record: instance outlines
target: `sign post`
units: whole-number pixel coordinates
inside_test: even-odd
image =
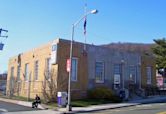
[[[66,66],[67,73],[68,72],[70,72],[70,65],[71,67],[70,59],[67,59]]]

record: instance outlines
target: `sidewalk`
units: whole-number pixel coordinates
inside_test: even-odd
[[[59,108],[52,110],[54,109],[50,110],[33,111],[33,114],[45,114],[46,112],[50,114],[54,113],[55,114],[72,113],[80,113],[87,112],[87,113],[89,112],[102,110],[111,109],[119,108],[124,107],[134,106],[136,105],[149,103],[158,102],[165,102],[166,100],[166,96],[151,96],[153,97],[149,97],[145,99],[134,100],[123,103],[115,103],[107,104],[99,105],[95,105],[87,107],[72,107],[72,111],[67,113],[66,108]],[[31,107],[31,102],[22,101],[12,100],[8,99],[0,98],[0,101],[10,102],[13,103],[25,106]],[[46,105],[40,105],[39,108],[42,109],[46,109],[49,107]],[[28,114],[32,113],[31,111],[29,112],[25,112]],[[18,113],[21,114],[21,113],[22,112]]]
[[[34,111],[27,111],[13,112],[6,112],[2,114],[62,114],[62,113],[58,111],[48,110],[38,110]]]
[[[134,100],[123,103],[114,103],[110,104],[96,105],[91,106],[87,107],[73,107],[71,112],[67,112],[70,113],[78,113],[97,111],[109,109],[113,109],[117,108],[126,107],[138,105],[143,104],[157,102],[166,102],[166,96],[152,96],[154,97],[149,97],[146,99]],[[66,111],[67,113],[66,108],[60,108],[57,110],[63,113],[66,113]]]
[[[2,101],[16,104],[29,107],[32,107],[32,102],[22,101],[10,99],[2,98],[0,98],[0,101]],[[41,109],[45,109],[45,107],[41,105],[38,105],[38,108]]]

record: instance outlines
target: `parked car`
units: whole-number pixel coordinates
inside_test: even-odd
[[[6,85],[2,85],[1,87],[0,85],[0,94],[6,95]]]

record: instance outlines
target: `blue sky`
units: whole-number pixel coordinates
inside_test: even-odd
[[[126,42],[149,43],[153,43],[153,39],[161,38],[166,36],[166,6],[165,8],[166,0],[0,0],[0,28],[3,28],[9,30],[8,35],[8,39],[0,39],[5,45],[4,50],[0,52],[0,72],[3,72],[7,70],[8,62],[9,58],[23,52],[46,43],[58,37],[66,39],[70,39],[71,29],[71,25],[81,17],[84,13],[84,5],[86,2],[89,10],[94,9],[98,9],[99,13],[95,15],[89,15],[87,19],[87,43],[100,44],[104,44],[114,42]],[[75,29],[75,33],[74,40],[82,42],[84,41],[83,28],[83,21]]]

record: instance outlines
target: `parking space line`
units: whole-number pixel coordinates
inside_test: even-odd
[[[156,113],[159,114],[166,114],[166,111],[162,112]]]

